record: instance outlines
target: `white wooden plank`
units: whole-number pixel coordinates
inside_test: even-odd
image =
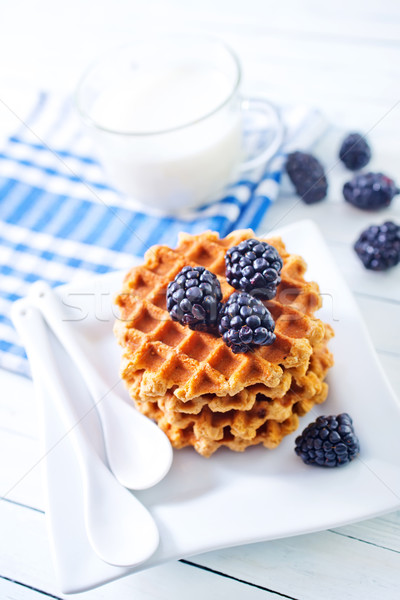
[[[274,589],[296,598],[333,598],[340,593],[340,585],[353,581],[360,582],[364,568],[368,567],[368,580],[354,590],[350,584],[346,598],[396,598],[391,595],[399,583],[398,571],[400,564],[399,540],[400,536],[400,512],[389,516],[338,529],[339,535],[329,532],[214,552],[190,559],[215,571],[220,571],[269,589]],[[0,520],[2,524],[3,540],[8,540],[1,550],[7,554],[0,556],[0,574],[14,578],[50,593],[59,594],[52,570],[43,515],[18,507],[0,503]],[[177,582],[187,585],[187,573],[178,562],[142,573],[107,586],[98,591],[82,595],[84,600],[113,598],[112,594],[135,590],[143,594],[143,598],[162,598],[169,597],[168,589],[178,591]],[[322,579],[325,572],[325,578],[320,589],[320,596],[308,593],[308,578],[311,574]],[[282,585],[288,564],[296,582],[289,588]],[[212,584],[207,577],[207,581],[196,583],[196,589],[201,591],[192,598],[200,598],[206,586]],[[204,573],[196,570],[190,573],[188,577],[204,578]],[[254,589],[242,588],[241,592],[232,598],[241,598],[240,593],[252,594]],[[370,542],[366,545],[354,539],[342,537],[348,535]],[[342,573],[341,579],[332,586],[338,570]],[[391,552],[369,545],[373,543],[388,548]],[[164,595],[145,595],[151,582],[151,592]],[[224,579],[222,593],[228,589]],[[216,599],[224,596],[215,594]]]
[[[0,495],[14,501],[42,510],[44,509],[44,501],[42,479],[42,460],[43,456],[41,440],[40,420],[38,416],[32,380],[4,371],[0,371],[2,387],[7,392],[2,394],[0,401],[0,455],[7,458],[2,463],[2,468],[0,472]]]
[[[0,597],[4,600],[49,600],[49,598],[58,598],[54,595],[49,596],[31,588],[9,580],[0,577]]]
[[[345,37],[352,40],[358,39],[362,41],[366,37],[370,40],[398,43],[397,26],[400,17],[397,5],[393,2],[385,2],[384,7],[380,2],[372,1],[363,3],[363,11],[359,12],[359,5],[355,2],[337,2],[333,5],[325,5],[322,10],[319,2],[307,0],[302,3],[302,11],[296,10],[297,6],[295,2],[289,1],[271,6],[264,0],[252,0],[246,4],[246,11],[243,11],[243,5],[240,0],[206,0],[199,5],[189,2],[183,3],[179,2],[179,11],[173,10],[176,3],[169,3],[168,11],[161,1],[159,5],[160,14],[164,19],[170,17],[211,23],[215,23],[222,27],[227,24],[245,28],[250,27],[252,32],[257,27],[267,32],[277,28],[296,36],[306,35],[326,39],[331,35]]]
[[[212,600],[225,600],[227,596],[235,600],[241,600],[245,597],[254,600],[280,598],[277,594],[207,571],[179,562],[173,562],[162,566],[130,576],[92,591],[83,593],[76,597],[82,600],[115,600],[115,598],[136,598],[142,600],[164,600],[168,598],[185,598],[190,595],[191,600],[202,600],[209,595],[212,589]],[[43,515],[29,510],[2,502],[0,506],[0,521],[2,529],[2,543],[0,549],[0,575],[25,583],[45,592],[67,599],[75,596],[60,594],[55,578]],[[23,599],[39,600],[35,595],[30,596],[27,591]]]
[[[394,600],[398,598],[400,579],[400,553],[381,548],[329,532],[322,532],[317,534],[282,540],[212,553],[198,557],[196,561],[249,580],[259,585],[270,587],[278,585],[281,593],[307,600],[335,600],[340,597],[349,600]]]
[[[350,536],[368,543],[387,548],[400,553],[400,510],[378,518],[350,525],[333,530],[336,534],[341,535]]]
[[[23,38],[33,51],[28,55],[22,52],[15,34],[3,24],[0,47],[14,56],[12,62],[4,68],[11,78],[17,72],[28,81],[45,84],[51,77],[52,85],[71,90],[83,66],[103,50],[114,45],[130,41],[134,35],[148,29],[182,29],[189,28],[222,35],[237,46],[247,68],[253,61],[247,60],[244,52],[247,45],[251,47],[253,38],[259,39],[259,51],[268,48],[268,56],[259,72],[265,74],[265,84],[271,81],[269,66],[283,52],[294,51],[294,56],[285,62],[294,66],[293,78],[297,79],[296,71],[306,76],[310,70],[308,65],[320,60],[321,68],[312,70],[327,75],[323,85],[301,85],[294,93],[307,91],[309,100],[327,87],[334,92],[351,95],[351,91],[368,85],[367,68],[378,69],[382,81],[386,69],[396,67],[398,63],[380,52],[392,52],[398,47],[398,9],[392,4],[381,7],[377,1],[366,12],[360,11],[356,2],[345,4],[341,1],[341,7],[322,10],[315,2],[307,2],[300,12],[295,0],[278,5],[259,0],[251,2],[244,12],[242,2],[236,1],[233,8],[227,1],[209,2],[208,8],[193,2],[183,3],[178,1],[141,3],[139,8],[137,2],[127,3],[119,0],[111,12],[108,3],[102,2],[102,10],[89,11],[90,19],[81,11],[81,21],[79,29],[73,21],[73,11],[65,12],[62,19],[54,21],[49,0],[40,0],[41,10],[33,11],[30,3],[25,0],[18,11],[11,6],[7,22],[17,22]],[[81,51],[77,54],[63,51],[68,45],[68,32],[74,27],[75,40]],[[47,45],[50,41],[57,50],[58,68],[52,67],[47,59]],[[366,98],[388,92],[391,86],[370,85]],[[342,69],[337,67],[329,81],[329,70],[325,65],[340,60],[343,55]],[[21,9],[26,16],[26,24],[35,23],[35,28],[24,27],[18,18]],[[309,58],[302,57],[301,48],[305,45],[310,48]],[[291,79],[285,71],[279,79],[280,85]],[[369,44],[375,37],[379,43]],[[353,77],[361,71],[365,76]],[[119,17],[124,13],[124,23]],[[348,85],[342,85],[345,77]],[[103,29],[103,36],[97,35]],[[44,15],[38,20],[37,14]],[[362,93],[358,97],[364,101]],[[376,48],[375,54],[370,50]]]
[[[1,415],[0,422],[0,431],[10,429],[23,435],[28,435],[36,437],[35,432],[38,426],[38,417],[32,381],[29,379],[7,371],[1,370],[1,378],[2,392],[0,396],[0,411]]]
[[[397,99],[396,92],[397,84],[389,81],[399,72],[396,60],[400,48],[391,46],[362,45],[358,46],[343,39],[319,44],[320,52],[315,52],[316,44],[312,36],[305,36],[302,40],[278,32],[266,33],[253,31],[250,43],[239,28],[236,33],[224,32],[224,38],[237,52],[242,63],[246,83],[264,82],[265,92],[271,89],[292,92],[287,98],[295,98],[297,102],[308,101],[317,96],[315,104],[319,106],[319,98],[332,99],[358,98],[361,102],[364,94],[368,94],[369,101],[373,102],[385,99],[394,103]],[[382,59],[386,63],[380,75],[379,88],[372,89],[370,80],[371,74],[367,67],[376,68]],[[357,72],[357,78],[351,78],[351,69]],[[329,65],[327,68],[326,53],[329,53]],[[361,52],[366,62],[360,62]],[[282,82],[282,74],[286,78]]]
[[[23,436],[7,431],[3,431],[0,436],[0,456],[7,458],[2,461],[1,477],[0,480],[0,496],[30,506],[43,510],[44,504],[42,477],[43,454],[40,449],[41,445],[38,440]]]

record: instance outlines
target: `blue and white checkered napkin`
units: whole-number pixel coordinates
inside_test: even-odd
[[[225,235],[234,229],[251,227],[256,230],[268,206],[277,198],[284,156],[283,151],[263,169],[248,173],[246,177],[227,189],[225,195],[206,206],[179,217],[156,216],[128,208],[121,197],[106,182],[100,167],[93,157],[90,143],[69,100],[52,94],[35,94],[28,114],[18,115],[21,124],[0,146],[0,264],[1,274],[0,297],[0,366],[22,374],[30,374],[26,355],[10,320],[9,313],[12,302],[25,295],[33,282],[41,278],[54,286],[88,275],[128,268],[132,263],[132,255],[141,255],[154,243],[175,244],[180,231],[195,233],[210,229]],[[302,108],[282,110],[286,128],[285,150],[297,144],[301,147],[319,136],[325,126],[318,112]],[[16,116],[16,110],[9,104],[5,109]],[[250,137],[257,141],[253,131]]]

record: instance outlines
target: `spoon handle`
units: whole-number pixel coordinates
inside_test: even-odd
[[[49,391],[67,430],[77,455],[82,474],[85,472],[87,461],[94,452],[85,437],[79,424],[80,418],[73,408],[55,362],[44,322],[38,310],[23,299],[13,304],[12,311],[12,318],[26,349],[32,370],[35,377],[46,382],[46,386]]]
[[[13,304],[12,318],[27,351],[33,373],[36,381],[44,382],[61,417],[77,457],[82,481],[84,517],[87,535],[94,550],[103,561],[116,566],[135,566],[147,560],[157,549],[159,541],[159,533],[153,518],[144,505],[116,480],[101,460],[87,439],[79,423],[79,417],[75,412],[54,358],[44,321],[39,311],[25,300],[21,300]]]
[[[48,284],[42,281],[38,281],[30,287],[30,298],[40,311],[43,317],[60,341],[78,368],[96,404],[104,396],[105,386],[97,372],[85,354],[74,336],[64,324],[65,318],[60,306],[60,302],[54,292]],[[100,413],[102,410],[102,403],[99,403],[97,407]]]

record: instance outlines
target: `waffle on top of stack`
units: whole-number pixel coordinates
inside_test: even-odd
[[[118,341],[124,349],[121,374],[138,410],[156,421],[177,449],[191,444],[202,455],[209,456],[223,445],[240,452],[249,446],[262,443],[267,449],[277,446],[283,437],[297,428],[298,418],[326,399],[327,386],[323,379],[334,362],[326,344],[333,334],[332,328],[313,315],[321,305],[318,284],[304,281],[306,265],[301,257],[289,254],[280,238],[264,239],[277,249],[284,262],[276,297],[266,303],[276,323],[276,341],[270,346],[259,346],[247,354],[234,354],[218,336],[206,332],[194,331],[172,320],[166,308],[166,286],[185,265],[202,265],[219,277],[224,302],[234,290],[225,279],[225,254],[227,249],[254,235],[251,230],[238,230],[221,239],[213,231],[197,235],[181,234],[178,247],[154,246],[146,252],[144,264],[133,268],[125,277],[123,288],[115,300],[121,312],[114,329]]]

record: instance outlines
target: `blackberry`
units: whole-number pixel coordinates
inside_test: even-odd
[[[199,266],[193,267],[189,266],[185,266],[176,276],[174,280],[168,284],[167,291],[167,308],[173,320],[177,321],[195,330],[211,330],[216,327],[218,314],[222,295],[219,281],[215,275],[203,267]]]
[[[400,226],[392,222],[388,221],[380,225],[373,225],[363,231],[354,246],[355,251],[367,269],[378,271],[386,270],[396,265],[400,262]]]
[[[281,280],[280,275],[283,263],[281,258],[276,249],[265,242],[254,239],[247,239],[227,251],[225,257],[227,282],[233,287],[252,294],[264,299],[272,299],[276,294],[276,289]]]
[[[286,166],[286,171],[298,194],[306,204],[310,204],[318,202],[326,198],[328,185],[324,170],[320,162],[314,156],[303,152],[297,151],[288,155]]]
[[[316,421],[308,425],[302,433],[295,441],[295,452],[306,464],[325,467],[334,467],[341,466],[353,460],[358,454],[360,450],[359,441],[354,431],[351,417],[347,413],[343,413],[336,416],[322,416],[317,418]]]
[[[339,155],[340,159],[349,170],[358,170],[364,167],[369,163],[371,156],[371,150],[365,138],[361,135],[357,133],[352,133],[345,138],[340,148]]]
[[[394,196],[400,192],[393,180],[381,173],[371,173],[357,175],[350,181],[346,183],[343,188],[343,194],[346,201],[360,209],[369,210],[374,210],[389,206]]]
[[[254,345],[270,345],[275,341],[276,337],[274,333],[275,323],[269,311],[260,300],[244,292],[234,292],[229,298],[227,302],[223,304],[219,316],[219,331],[224,341],[231,349],[235,353],[245,353],[251,350]]]

